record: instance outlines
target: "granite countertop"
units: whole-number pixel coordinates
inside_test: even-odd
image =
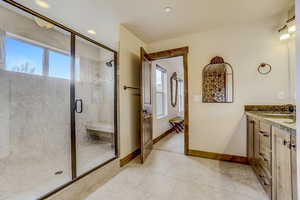
[[[289,132],[290,133],[295,136],[296,134],[296,124],[291,117],[293,115],[286,113],[275,112],[257,111],[246,111],[245,114],[249,116],[254,117],[260,120],[279,128]]]

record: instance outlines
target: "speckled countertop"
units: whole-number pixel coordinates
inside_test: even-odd
[[[272,125],[279,128],[284,130],[290,133],[295,136],[296,134],[296,123],[290,118],[291,114],[273,112],[259,111],[247,111],[244,113],[248,116],[250,116],[258,119],[264,122]]]

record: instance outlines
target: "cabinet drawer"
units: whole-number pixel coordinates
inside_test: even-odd
[[[261,121],[259,123],[259,129],[260,133],[267,135],[269,135],[270,137],[271,129],[271,125],[265,123]]]
[[[260,167],[265,173],[270,179],[271,177],[271,159],[265,157],[267,156],[263,155],[260,155],[258,161],[258,165],[259,163]]]
[[[260,139],[259,137],[260,147],[262,148],[269,149],[270,152],[271,146],[271,135],[264,133],[266,132],[261,132],[259,133]]]
[[[262,167],[258,165],[257,168],[256,173],[257,171],[257,176],[259,180],[259,181],[270,198],[272,195],[272,180],[270,176],[269,178],[269,176]]]

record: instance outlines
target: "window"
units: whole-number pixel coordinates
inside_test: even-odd
[[[166,70],[161,67],[157,65],[156,68],[156,114],[158,118],[163,117],[167,115],[167,89],[166,84],[167,80],[167,75]]]
[[[70,79],[71,77],[70,65],[71,65],[70,61],[71,61],[70,57],[67,55],[53,51],[50,50],[49,53],[49,76],[52,77],[62,78],[66,79]]]
[[[38,75],[43,75],[43,59],[44,49],[40,47],[31,44],[18,40],[13,39],[9,37],[5,37],[6,65],[6,70],[11,71],[31,74]]]
[[[42,75],[51,77],[56,78],[67,79],[71,79],[71,60],[69,55],[63,51],[59,50],[54,50],[55,48],[48,47],[47,45],[35,45],[34,42],[28,42],[18,38],[19,37],[5,37],[6,61],[6,65],[5,69],[9,71],[32,74],[33,75]],[[75,76],[76,80],[79,80],[80,72],[80,62],[79,58],[75,58]]]
[[[178,92],[179,106],[178,105],[179,109],[179,112],[183,112],[184,110],[184,84],[183,80],[179,80],[178,83]]]

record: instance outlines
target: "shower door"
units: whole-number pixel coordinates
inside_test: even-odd
[[[25,200],[37,198],[72,180],[71,174],[70,135],[70,33],[54,26],[49,29],[40,27],[36,22],[38,18],[10,6],[2,7],[1,3],[0,8],[0,102],[1,106],[0,115],[0,200],[7,199]]]
[[[77,177],[95,168],[116,156],[115,151],[115,68],[114,55],[113,53],[79,37],[76,37],[75,72],[75,101],[76,145],[76,159]]]

